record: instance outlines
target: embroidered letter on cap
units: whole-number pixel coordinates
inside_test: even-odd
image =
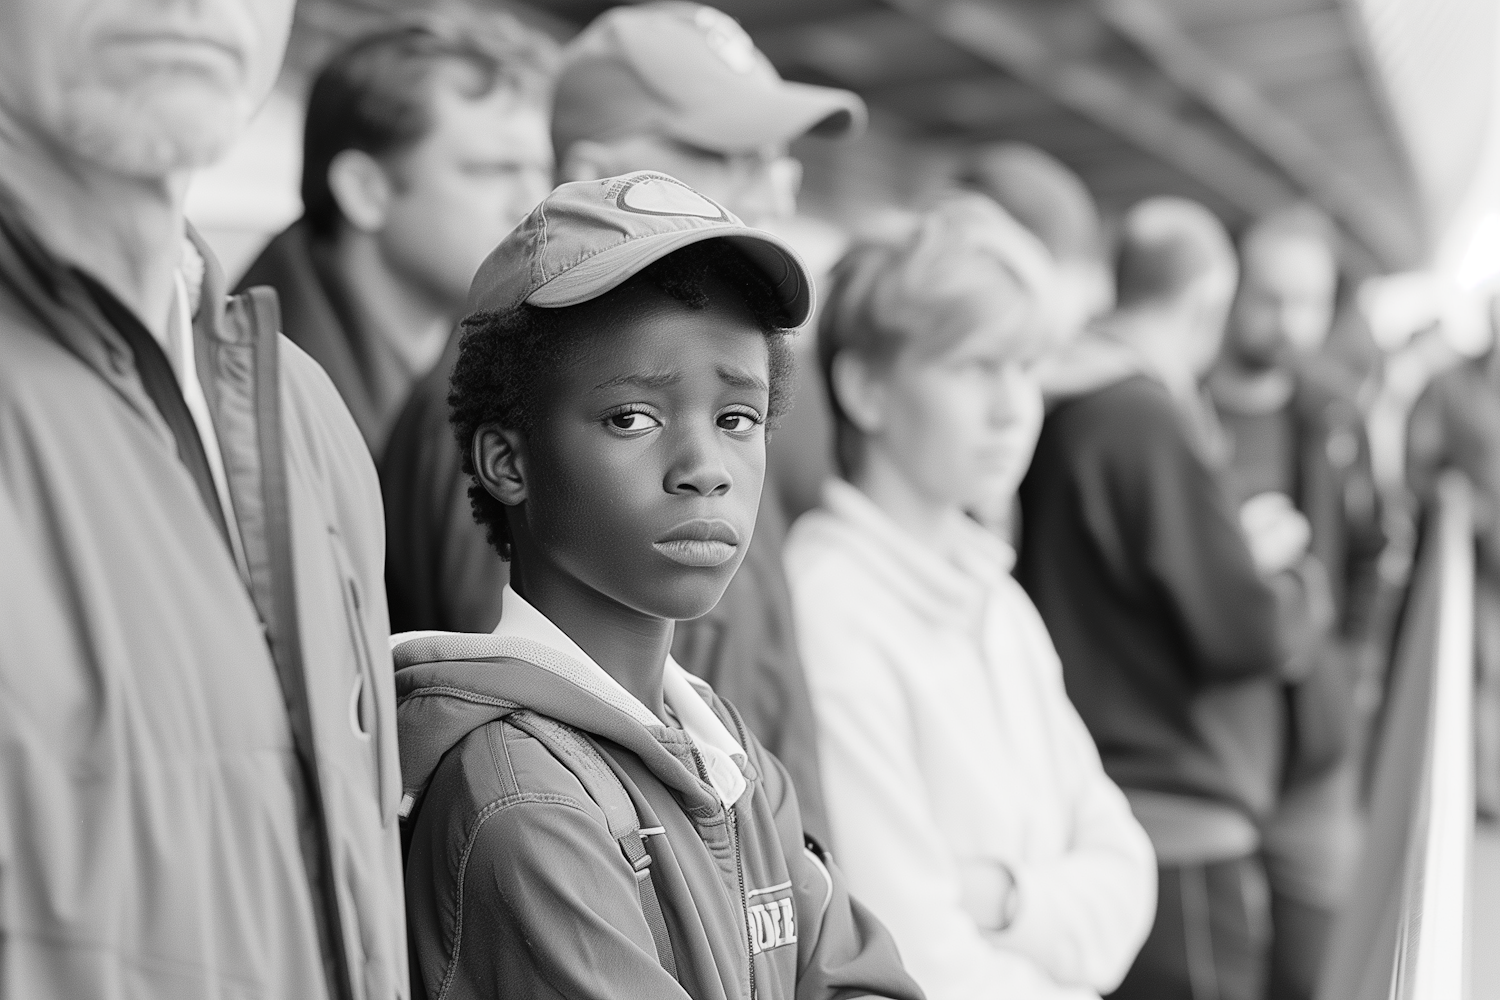
[[[685,216],[720,221],[729,221],[725,211],[715,203],[680,182],[661,175],[645,175],[626,184],[617,197],[617,207],[639,214],[663,216]]]

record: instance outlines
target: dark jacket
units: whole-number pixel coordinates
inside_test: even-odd
[[[1295,503],[1308,519],[1311,530],[1310,550],[1328,571],[1337,617],[1336,634],[1347,643],[1368,641],[1376,627],[1373,617],[1380,588],[1379,561],[1387,541],[1372,466],[1370,447],[1363,417],[1350,390],[1329,374],[1310,367],[1300,372],[1293,404],[1301,458]]]
[[[277,343],[273,311],[225,294],[223,276],[200,242],[207,267],[193,328],[197,367],[212,416],[249,572],[245,581],[141,378],[131,348],[89,299],[77,274],[36,242],[0,197],[0,690],[0,996],[20,998],[213,997],[380,1000],[406,995],[408,983],[396,810],[400,792],[391,670],[381,578],[383,528],[373,467],[352,421],[326,376],[306,354],[281,339],[276,383],[268,382],[266,345]],[[264,434],[275,432],[284,456],[284,481],[265,460]]]
[[[467,492],[469,486],[448,419],[447,393],[459,338],[454,337],[437,368],[419,383],[391,435],[380,469],[386,505],[387,539],[387,578],[393,631],[426,630],[489,632],[501,618],[501,596],[509,571],[472,518]],[[790,599],[781,559],[786,527],[773,484],[766,483],[756,528],[744,562],[717,607],[701,619],[678,623],[672,656],[690,672],[705,679],[742,711],[750,731],[786,765],[797,791],[809,832],[826,841],[828,834],[811,701],[797,649]]]
[[[1295,466],[1291,471],[1290,500],[1307,517],[1311,531],[1310,551],[1326,571],[1336,614],[1335,638],[1352,645],[1366,640],[1374,628],[1372,618],[1380,587],[1378,563],[1386,542],[1364,421],[1347,378],[1326,362],[1311,357],[1290,370],[1292,393],[1280,408],[1265,413],[1282,421],[1294,452]],[[1211,379],[1209,384],[1215,403],[1222,413],[1261,412],[1236,401],[1231,382]]]
[[[1279,408],[1260,408],[1237,400],[1232,380],[1210,380],[1216,402],[1228,420],[1237,411],[1281,429],[1290,449],[1288,493],[1295,506],[1307,519],[1311,534],[1308,554],[1315,560],[1333,608],[1332,632],[1312,650],[1311,668],[1304,678],[1287,686],[1287,784],[1314,779],[1344,758],[1354,740],[1357,719],[1356,690],[1360,673],[1386,637],[1375,619],[1385,594],[1380,581],[1379,560],[1386,542],[1363,418],[1345,377],[1330,364],[1315,357],[1306,359],[1290,371],[1291,394]]]
[[[921,992],[904,972],[890,936],[867,910],[850,898],[836,865],[805,843],[797,799],[780,764],[760,747],[733,710],[699,681],[694,684],[748,754],[739,767],[749,786],[730,809],[708,782],[696,747],[681,730],[643,725],[566,656],[522,640],[464,636],[463,659],[446,660],[445,637],[425,636],[397,646],[404,786],[415,807],[407,865],[407,894],[415,980],[431,1000],[496,1000],[500,997],[659,998],[797,1000],[861,996],[920,998]],[[678,979],[663,969],[632,870],[599,805],[568,766],[514,719],[517,706],[591,737],[625,786],[650,837],[651,872],[671,941]],[[476,637],[494,647],[484,656],[472,647]]]
[[[379,461],[392,426],[408,397],[414,380],[389,346],[380,338],[360,335],[340,291],[315,251],[308,223],[300,219],[272,240],[241,279],[238,291],[259,286],[275,288],[280,302],[283,334],[320,364],[337,389],[373,456]]]
[[[1106,771],[1122,788],[1166,793],[1230,805],[1252,820],[1263,819],[1274,804],[1278,775],[1280,696],[1277,674],[1283,662],[1275,598],[1259,577],[1237,522],[1214,476],[1200,457],[1167,391],[1145,375],[1133,374],[1055,402],[1044,421],[1034,460],[1020,490],[1022,535],[1016,574],[1048,626],[1063,664],[1067,691],[1098,745]]]

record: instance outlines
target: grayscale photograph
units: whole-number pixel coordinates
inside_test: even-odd
[[[0,0],[0,1000],[1500,1000],[1500,0]]]

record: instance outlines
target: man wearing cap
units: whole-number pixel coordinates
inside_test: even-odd
[[[275,81],[294,8],[288,0],[7,0],[0,16],[0,658],[0,996],[30,1000],[259,997],[263,1000],[391,1000],[409,995],[397,812],[400,788],[391,665],[381,580],[382,520],[376,473],[355,424],[319,365],[278,334],[273,292],[230,297],[211,251],[183,221],[188,178],[231,145]]]
[[[615,8],[601,15],[565,49],[554,99],[552,134],[561,180],[588,180],[646,168],[674,175],[722,204],[752,225],[791,212],[800,167],[785,154],[790,142],[808,132],[845,136],[864,126],[865,110],[857,95],[783,81],[735,21],[712,8],[679,1]],[[381,472],[387,502],[388,584],[394,628],[489,631],[499,619],[506,570],[473,522],[447,419],[448,378],[458,346],[452,343],[441,366],[419,386],[392,434]],[[742,712],[751,731],[787,765],[800,795],[808,828],[817,835],[825,832],[811,704],[797,654],[781,554],[786,522],[768,483],[749,553],[719,605],[699,620],[679,624],[673,653],[688,670],[707,679]]]

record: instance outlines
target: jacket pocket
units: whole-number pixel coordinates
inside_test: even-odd
[[[389,823],[394,792],[388,786],[392,777],[384,766],[381,727],[381,691],[366,628],[364,598],[338,533],[330,527],[329,541],[338,575],[341,597],[354,665],[354,676],[346,698],[346,723],[354,739],[365,746],[365,755],[371,765],[378,810],[384,823]]]

